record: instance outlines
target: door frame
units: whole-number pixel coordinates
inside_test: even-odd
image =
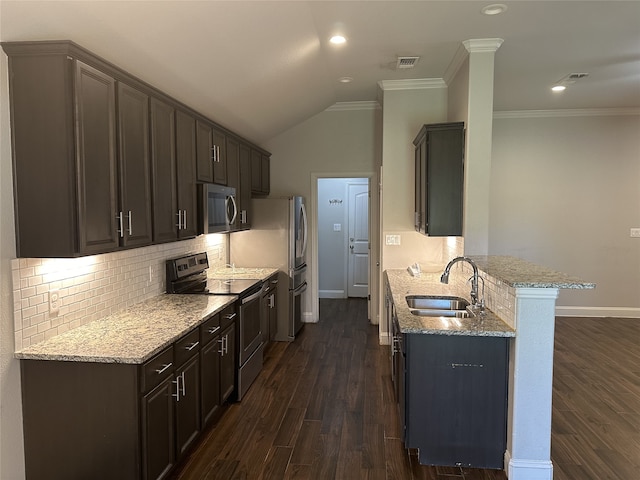
[[[309,216],[309,225],[311,234],[309,238],[311,248],[308,250],[311,266],[311,281],[309,298],[311,302],[311,321],[317,322],[319,318],[319,282],[318,235],[318,179],[368,178],[370,199],[369,204],[369,240],[370,244],[369,259],[369,283],[368,316],[370,323],[378,325],[380,316],[378,310],[380,290],[378,283],[380,263],[379,252],[379,193],[379,182],[377,172],[333,172],[311,173],[311,197],[308,202],[310,206],[308,210]]]

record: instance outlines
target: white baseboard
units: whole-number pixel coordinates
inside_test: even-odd
[[[553,480],[553,465],[551,461],[514,459],[510,457],[509,452],[505,453],[505,462],[508,461],[506,473],[509,480]]]
[[[318,297],[321,298],[331,298],[338,299],[347,298],[345,294],[344,290],[319,290],[318,293]]]
[[[391,338],[390,334],[385,332],[381,332],[379,335],[379,344],[382,345],[390,345],[391,343]]]
[[[577,317],[603,317],[626,318],[636,318],[640,319],[640,308],[628,307],[591,307],[569,306],[556,306],[556,316]]]

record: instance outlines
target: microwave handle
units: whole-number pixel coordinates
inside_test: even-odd
[[[237,216],[237,205],[235,199],[233,195],[230,195],[226,198],[231,200],[233,207],[233,214],[231,219],[227,219],[230,225],[234,224],[235,221]]]

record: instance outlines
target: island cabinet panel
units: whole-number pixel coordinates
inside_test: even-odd
[[[21,364],[23,399],[23,414],[26,478],[33,480],[57,480],[80,479],[110,480],[116,478],[124,480],[140,479],[141,449],[140,451],[137,365],[129,365],[23,360]]]
[[[415,230],[432,236],[461,236],[463,220],[464,162],[464,122],[424,125],[413,142],[415,147]]]
[[[406,448],[419,448],[419,460],[421,464],[503,469],[506,438],[508,364],[508,339],[504,337],[404,334],[402,347],[405,351],[404,380],[404,400],[401,396],[399,401],[404,403],[405,441]]]

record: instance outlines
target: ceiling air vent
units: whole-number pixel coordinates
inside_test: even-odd
[[[568,85],[576,83],[577,81],[586,77],[590,74],[586,73],[570,73],[557,82],[557,84],[566,85]]]
[[[418,61],[419,61],[420,57],[410,57],[404,56],[406,57],[397,57],[397,61],[396,68],[399,69],[409,69],[414,67]]]

